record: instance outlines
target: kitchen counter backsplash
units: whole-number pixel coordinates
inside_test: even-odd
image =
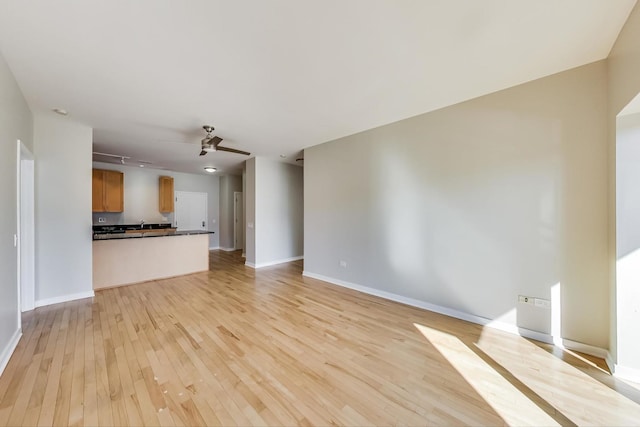
[[[127,224],[97,225],[93,225],[93,234],[109,234],[124,233],[128,230],[161,230],[171,228],[171,223],[159,223],[143,224],[137,223],[139,224]]]
[[[140,219],[143,219],[149,223],[172,223],[174,219],[174,213],[161,214],[141,213],[137,217],[133,217],[124,213],[94,212],[92,214],[92,223],[96,226],[109,226],[114,225],[123,226],[129,224],[134,224],[139,223]]]

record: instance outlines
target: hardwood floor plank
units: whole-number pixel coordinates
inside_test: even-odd
[[[186,276],[97,291],[94,298],[39,308],[23,316],[23,336],[0,381],[0,425],[70,425],[74,426],[153,425],[171,426],[212,425],[541,425],[634,425],[640,420],[640,391],[607,374],[601,360],[389,301],[301,276],[302,261],[256,270],[245,267],[238,252],[211,251],[210,271]]]

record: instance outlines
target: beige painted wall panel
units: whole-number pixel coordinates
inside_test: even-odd
[[[609,340],[607,208],[606,83],[606,64],[602,61],[419,116],[306,149],[304,171],[304,245],[305,271],[549,334],[551,312],[518,304],[518,295],[550,299],[553,287],[560,283],[562,296],[562,336],[566,338],[606,349]]]
[[[109,240],[93,241],[93,288],[98,289],[187,274],[209,270],[208,234],[197,235]]]

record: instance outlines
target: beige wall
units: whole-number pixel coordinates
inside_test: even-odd
[[[92,128],[51,112],[42,112],[34,114],[35,186],[35,235],[36,259],[35,268],[36,280],[35,297],[37,306],[92,296],[92,228],[91,210],[92,194],[91,182]]]
[[[562,294],[562,337],[606,349],[609,339],[607,208],[606,63],[598,62],[443,109],[307,149],[305,153],[304,183],[305,187],[305,272],[342,282],[362,286],[543,333],[550,333],[550,311],[517,304],[518,294],[551,299],[551,287],[560,283]]]
[[[0,374],[8,360],[12,347],[16,344],[19,331],[18,319],[19,313],[17,281],[17,251],[14,245],[14,235],[17,231],[17,140],[20,139],[33,153],[32,134],[32,114],[9,68],[0,53],[0,212],[0,369]]]
[[[609,212],[609,245],[611,249],[607,260],[610,267],[611,321],[610,347],[617,364],[621,367],[620,371],[629,368],[635,370],[635,379],[640,378],[640,345],[638,341],[637,325],[640,324],[640,294],[637,290],[637,279],[630,282],[616,278],[616,261],[623,258],[623,254],[616,254],[616,139],[616,116],[640,91],[640,4],[636,4],[611,51],[607,62],[608,80],[608,112],[607,116],[609,180],[608,184],[609,194],[608,202]],[[625,233],[631,230],[618,230],[618,233]]]

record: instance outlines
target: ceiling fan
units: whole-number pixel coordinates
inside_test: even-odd
[[[214,136],[211,134],[214,129],[214,127],[208,125],[204,125],[203,128],[207,133],[206,137],[201,141],[202,145],[201,146],[202,150],[199,155],[202,156],[206,155],[208,152],[217,151],[223,151],[240,154],[246,155],[250,155],[250,153],[245,151],[224,147],[218,146],[223,139],[217,136]]]

